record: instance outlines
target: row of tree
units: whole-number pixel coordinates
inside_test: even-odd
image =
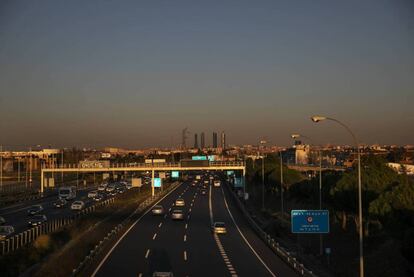
[[[406,257],[414,257],[414,181],[404,174],[399,174],[389,167],[385,158],[373,155],[362,156],[362,169],[363,212],[364,236],[370,236],[372,230],[375,234],[386,232],[392,237],[403,241],[403,251]],[[358,229],[358,203],[357,199],[358,193],[357,171],[355,167],[345,172],[323,172],[322,179],[322,187],[323,207],[331,211],[341,223],[342,229],[347,229],[349,220],[355,221],[356,233]],[[283,166],[284,176],[283,185],[286,197],[318,207],[319,195],[319,179],[318,175],[310,179],[295,171]],[[278,193],[280,186],[280,158],[276,155],[268,155],[265,159],[265,180],[267,192]],[[260,160],[247,160],[247,176],[251,183],[261,184],[262,176],[262,164]]]

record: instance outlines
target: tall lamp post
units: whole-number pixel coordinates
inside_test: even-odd
[[[322,156],[320,148],[318,151],[319,165],[319,210],[322,210]],[[298,134],[292,134],[291,137],[293,139],[299,138],[301,137],[307,139],[314,145],[315,145],[313,141],[310,137],[304,135]],[[319,235],[320,241],[320,255],[324,254],[323,253],[323,241],[322,234]]]
[[[359,227],[359,245],[360,259],[359,257],[360,263],[360,277],[364,277],[364,267],[363,244],[363,231],[362,208],[362,196],[361,173],[361,165],[360,154],[359,143],[355,135],[349,127],[340,121],[336,119],[328,117],[322,116],[312,116],[311,119],[313,122],[317,123],[324,120],[328,120],[333,121],[337,123],[346,129],[352,137],[355,145],[357,149],[358,173],[358,205]]]
[[[265,203],[264,205],[265,199],[265,167],[264,169],[265,164],[264,161],[265,157],[263,152],[261,156],[262,160],[262,210],[265,210]],[[265,140],[261,140],[260,143],[262,146],[266,144],[267,142]]]
[[[280,160],[280,180],[281,198],[281,214],[283,217],[284,211],[284,205],[283,188],[284,190],[283,185],[284,182],[283,177],[283,164],[282,151],[279,150]]]

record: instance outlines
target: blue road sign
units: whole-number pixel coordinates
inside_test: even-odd
[[[234,187],[243,187],[243,179],[241,178],[234,178]]]
[[[207,160],[207,156],[192,156],[192,160]]]
[[[172,171],[171,176],[173,178],[179,178],[179,171]]]
[[[161,187],[162,182],[161,178],[154,178],[154,187]]]
[[[329,233],[329,210],[291,210],[291,229],[292,233]]]

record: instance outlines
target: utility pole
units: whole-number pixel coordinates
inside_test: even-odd
[[[61,182],[63,185],[63,172],[64,156],[64,149],[63,147],[61,154],[61,170],[62,168],[61,173]]]

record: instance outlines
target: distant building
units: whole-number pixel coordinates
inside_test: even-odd
[[[288,164],[304,165],[309,164],[309,161],[310,149],[309,145],[304,145],[299,141],[295,141],[295,142],[294,146],[284,151],[283,156],[283,161]]]
[[[196,132],[194,135],[194,148],[197,149],[199,148],[198,143],[198,135]]]
[[[224,130],[221,134],[221,147],[223,150],[226,149],[226,136],[224,132]]]
[[[200,148],[203,149],[205,148],[205,136],[204,132],[201,132],[200,139]]]
[[[218,140],[217,133],[215,132],[213,132],[213,148],[217,148],[218,146]]]

